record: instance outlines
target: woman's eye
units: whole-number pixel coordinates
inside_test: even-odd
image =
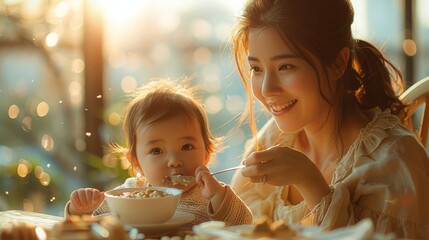
[[[150,150],[150,153],[153,155],[158,155],[164,152],[162,150],[161,148],[154,148]]]
[[[261,68],[260,68],[256,66],[251,66],[250,69],[251,72],[261,72],[262,71]]]
[[[279,68],[279,71],[286,70],[293,68],[293,66],[289,64],[283,64],[285,65],[281,65]]]
[[[184,144],[186,145],[182,146],[182,150],[183,150],[187,151],[192,150],[196,148],[191,144]]]

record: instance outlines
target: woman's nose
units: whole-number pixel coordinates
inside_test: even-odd
[[[264,97],[268,97],[279,94],[281,91],[280,81],[276,75],[267,71],[264,77],[261,90]]]
[[[168,162],[168,167],[179,167],[183,165],[183,162],[178,158],[173,156],[171,157],[170,158]]]

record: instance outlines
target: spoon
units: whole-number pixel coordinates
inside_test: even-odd
[[[174,176],[169,176],[170,180],[174,183],[173,184],[185,185],[185,186],[194,181],[195,180],[195,176],[177,175],[172,175]],[[245,165],[241,165],[229,168],[228,168],[211,173],[212,176],[215,175],[226,172],[231,171],[237,170],[245,167]]]

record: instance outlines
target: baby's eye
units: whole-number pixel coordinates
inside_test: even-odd
[[[158,155],[164,152],[162,150],[161,148],[154,148],[150,150],[150,153],[153,155]]]
[[[182,146],[182,150],[187,151],[195,149],[195,147],[191,144],[186,144]]]
[[[283,64],[285,65],[281,65],[279,68],[279,71],[286,70],[293,68],[293,65],[287,64]]]

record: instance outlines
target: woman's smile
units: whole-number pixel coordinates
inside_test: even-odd
[[[296,99],[294,99],[282,104],[274,103],[267,103],[271,111],[274,115],[278,115],[286,112],[291,110],[291,108],[299,101]]]

